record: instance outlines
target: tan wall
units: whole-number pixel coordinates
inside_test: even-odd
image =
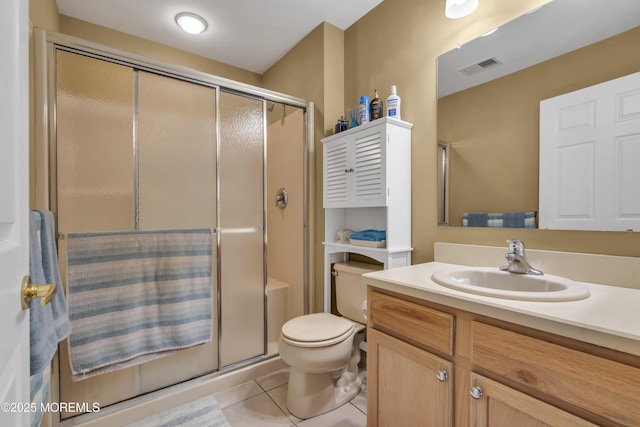
[[[438,101],[438,140],[450,143],[451,178],[450,183],[450,225],[461,226],[463,212],[501,212],[538,210],[539,102],[543,100],[599,83],[637,72],[640,53],[640,27],[633,30],[499,79],[443,98]]]
[[[312,202],[310,208],[314,211],[315,220],[311,229],[313,250],[312,259],[313,268],[311,282],[313,289],[313,308],[321,312],[323,301],[323,250],[322,241],[324,234],[324,212],[322,208],[322,150],[320,139],[333,133],[333,127],[336,121],[343,113],[344,76],[343,72],[344,50],[344,32],[329,24],[323,23],[317,27],[263,75],[263,87],[302,98],[315,103],[314,118],[315,122],[313,147],[309,149],[309,176],[314,177],[310,181],[309,197]],[[313,287],[313,283],[319,284]]]
[[[31,24],[32,26],[42,28],[49,29],[53,31],[59,31],[58,10],[55,0],[29,0],[29,13]]]
[[[345,107],[357,105],[360,94],[372,94],[377,87],[382,98],[389,95],[389,85],[396,84],[402,100],[402,118],[414,123],[412,150],[412,225],[413,264],[433,260],[433,245],[435,241],[503,246],[507,238],[521,238],[530,248],[636,256],[640,256],[640,233],[629,233],[528,230],[482,229],[464,229],[457,227],[438,227],[436,211],[436,70],[435,63],[437,56],[463,43],[544,3],[544,0],[524,0],[516,2],[507,2],[500,0],[483,0],[474,14],[458,20],[449,20],[444,15],[444,0],[386,0],[345,32]]]

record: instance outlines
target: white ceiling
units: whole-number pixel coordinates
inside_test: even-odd
[[[57,0],[59,13],[196,54],[261,74],[277,61],[324,20],[344,31],[383,0],[183,0]],[[175,15],[181,12],[190,12],[200,15],[208,21],[208,30],[196,37],[183,32],[175,23]]]

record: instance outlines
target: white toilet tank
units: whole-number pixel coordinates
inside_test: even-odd
[[[338,312],[343,316],[360,323],[366,323],[366,320],[362,313],[363,305],[367,298],[366,291],[366,286],[360,277],[362,274],[383,269],[383,266],[357,262],[351,262],[349,263],[334,263],[334,269],[337,274],[335,278],[336,300]]]

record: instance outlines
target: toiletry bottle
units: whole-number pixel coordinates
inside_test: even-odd
[[[383,103],[381,99],[380,99],[376,90],[374,88],[375,96],[371,101],[370,112],[371,110],[370,117],[371,121],[378,119],[382,117],[383,117]]]
[[[360,124],[362,125],[369,122],[370,120],[370,101],[368,96],[365,95],[360,97],[359,114]]]
[[[348,128],[348,122],[345,116],[344,115],[340,118],[339,122],[340,126],[340,132],[346,131]]]
[[[400,110],[401,104],[401,100],[397,93],[396,86],[392,84],[391,89],[391,95],[387,99],[387,116],[400,120],[401,119]]]

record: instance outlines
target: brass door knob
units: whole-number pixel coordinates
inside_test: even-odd
[[[51,284],[37,285],[33,283],[28,275],[23,277],[22,286],[22,306],[23,310],[28,309],[32,300],[37,297],[42,297],[41,301],[41,305],[44,306],[52,300],[56,293],[56,284]]]

